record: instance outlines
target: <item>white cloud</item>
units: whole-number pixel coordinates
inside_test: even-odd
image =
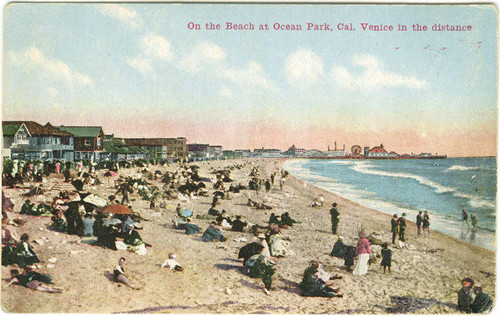
[[[427,82],[412,76],[407,76],[385,70],[382,63],[374,56],[370,55],[357,55],[353,56],[353,65],[360,66],[364,69],[358,73],[351,71],[344,67],[334,66],[330,73],[331,79],[340,86],[354,90],[363,90],[372,91],[384,87],[403,87],[411,89],[421,89],[427,87]]]
[[[172,58],[171,46],[168,40],[161,36],[150,33],[142,38],[141,45],[142,43],[142,49],[148,56],[156,58],[163,61],[170,61]]]
[[[255,61],[249,61],[245,67],[232,69],[226,68],[220,70],[219,75],[220,76],[233,82],[241,88],[247,92],[256,87],[261,88],[265,90],[275,90],[276,86],[268,79],[264,70],[260,64]]]
[[[210,65],[221,61],[225,59],[226,55],[225,51],[219,46],[215,44],[208,42],[202,42],[195,47],[192,52],[184,56],[179,60],[178,67],[180,69],[190,73],[194,73],[199,71],[203,69],[206,65]]]
[[[129,65],[134,69],[138,71],[143,74],[145,74],[152,71],[154,69],[148,60],[139,56],[140,57],[130,58],[126,60],[127,64]]]
[[[315,84],[323,75],[323,62],[319,56],[314,51],[306,49],[299,49],[288,56],[285,62],[285,76],[289,84],[295,87],[302,87]]]
[[[227,87],[222,87],[219,91],[219,96],[221,97],[228,98],[232,98],[233,94],[231,90]]]
[[[137,15],[136,11],[116,4],[103,4],[98,6],[98,8],[101,13],[116,20],[123,22],[133,29],[138,29],[142,26],[142,21]]]
[[[48,93],[49,97],[53,98],[57,97],[59,93],[58,94],[58,90],[52,87],[48,87]]]
[[[87,75],[74,71],[65,63],[59,60],[52,60],[46,57],[42,51],[35,47],[31,46],[23,51],[17,52],[10,51],[9,56],[12,62],[21,66],[32,68],[37,68],[48,73],[53,77],[57,79],[64,79],[68,84],[90,85],[93,83],[92,79]]]

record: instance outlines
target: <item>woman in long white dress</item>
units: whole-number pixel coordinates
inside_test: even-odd
[[[356,248],[356,252],[358,259],[354,270],[352,275],[363,275],[367,274],[368,270],[369,263],[368,262],[370,258],[371,252],[370,245],[365,232],[361,231],[359,234],[359,238],[358,243]]]

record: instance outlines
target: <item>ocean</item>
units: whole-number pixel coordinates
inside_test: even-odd
[[[416,159],[384,160],[364,159],[360,160],[324,159],[292,159],[285,162],[284,168],[293,176],[315,186],[343,197],[367,207],[389,214],[407,214],[406,219],[414,222],[419,211],[428,211],[430,215],[430,230],[435,230],[491,250],[496,249],[496,212],[497,174],[496,158],[447,158],[445,159]],[[461,222],[462,209],[467,211],[469,215],[473,213],[478,219],[477,229],[469,228]]]

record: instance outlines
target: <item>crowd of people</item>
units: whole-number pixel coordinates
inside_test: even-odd
[[[173,228],[183,230],[188,236],[199,236],[199,242],[227,242],[225,231],[238,232],[252,236],[253,240],[242,247],[237,255],[242,261],[244,271],[249,277],[262,279],[263,291],[271,296],[273,278],[283,260],[291,260],[291,242],[285,233],[301,223],[292,218],[293,209],[278,215],[271,213],[268,222],[261,225],[251,223],[241,215],[230,216],[225,209],[219,211],[220,200],[228,200],[246,190],[255,190],[258,198],[262,186],[268,195],[273,188],[278,177],[279,190],[283,192],[288,172],[282,170],[274,171],[266,178],[257,166],[251,168],[248,188],[242,185],[225,187],[232,181],[230,172],[231,168],[244,169],[245,163],[214,171],[215,179],[199,176],[197,166],[180,165],[174,172],[156,173],[152,174],[153,179],[159,179],[164,184],[161,189],[133,179],[123,179],[112,185],[116,190],[105,205],[120,204],[131,211],[130,202],[137,193],[151,201],[151,209],[163,208],[159,200],[181,200],[199,197],[209,197],[209,190],[215,190],[207,214],[195,214],[178,203],[173,216]],[[142,240],[140,233],[140,217],[131,212],[125,215],[101,212],[104,207],[84,201],[89,195],[81,186],[76,197],[71,199],[63,190],[50,206],[43,204],[35,205],[27,198],[19,214],[35,216],[52,216],[52,230],[87,238],[95,238],[95,245],[115,250],[126,250],[141,255],[147,255],[147,248],[153,246]],[[55,293],[62,293],[62,289],[54,287],[51,278],[34,271],[32,266],[40,261],[30,244],[28,234],[23,234],[18,242],[7,227],[2,225],[2,265],[7,266],[15,265],[23,269],[22,273],[15,269],[11,270],[11,279],[8,284],[18,284],[33,290]],[[332,234],[338,237],[330,255],[343,259],[346,272],[358,276],[367,275],[371,263],[375,262],[377,255],[372,250],[373,242],[366,230],[362,229],[356,232],[358,237],[356,244],[347,245],[342,237],[338,235],[341,217],[337,203],[332,203],[330,210]],[[339,288],[334,288],[330,282],[343,278],[339,275],[331,276],[315,258],[311,258],[309,265],[304,271],[299,287],[303,296],[312,297],[343,298]],[[483,312],[491,308],[491,298],[478,287],[473,288],[473,281],[468,279],[459,294],[459,309],[465,312]],[[392,244],[401,248],[406,240],[406,213],[399,216],[395,213],[391,221]],[[121,257],[113,271],[113,280],[135,290],[141,289],[132,283],[133,277],[125,273],[126,257]],[[427,211],[421,212],[416,217],[417,236],[430,237],[430,217]],[[388,242],[383,242],[379,253],[382,258],[380,264],[384,274],[391,271],[393,251]],[[161,266],[179,272],[184,270],[171,252]],[[271,210],[274,206],[248,198],[247,206],[259,210]],[[71,177],[70,167],[54,164],[54,173],[65,173],[65,180],[70,182],[76,179]],[[325,205],[325,198],[318,194],[309,206],[321,210]],[[92,163],[89,168],[89,174],[95,173],[95,167]],[[30,173],[31,167],[22,165],[22,169]],[[212,182],[213,186],[209,189],[203,182]],[[77,165],[78,171],[83,172],[81,165]],[[7,203],[2,192],[3,205]],[[115,172],[120,168],[116,164]],[[38,166],[34,172],[40,171]]]

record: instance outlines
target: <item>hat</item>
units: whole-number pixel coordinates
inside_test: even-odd
[[[257,238],[261,239],[265,239],[266,238],[264,234],[263,233],[259,233],[257,236]]]

